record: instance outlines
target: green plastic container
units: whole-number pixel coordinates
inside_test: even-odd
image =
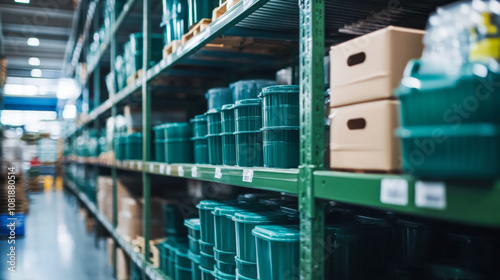
[[[154,139],[157,140],[165,140],[165,124],[161,124],[153,127],[154,135]]]
[[[165,140],[165,162],[170,163],[194,163],[193,156],[193,143],[189,139],[181,139]]]
[[[277,84],[277,81],[267,80],[241,80],[234,83],[230,84],[230,86],[233,96],[233,100],[235,101],[254,98],[258,97],[264,87],[272,86]]]
[[[115,138],[115,142],[116,152],[115,156],[117,160],[124,160],[125,158],[126,137],[127,136],[120,136],[117,138]]]
[[[252,279],[257,279],[257,263],[255,262],[251,262],[243,261],[237,257],[235,258],[236,262],[237,274],[245,278]]]
[[[236,276],[236,280],[259,280],[256,278],[252,278],[246,277],[238,273],[238,270],[235,275]]]
[[[201,278],[201,272],[199,267],[200,261],[200,256],[196,254],[193,254],[190,250],[188,253],[188,256],[191,261],[191,279],[194,280],[200,280]]]
[[[175,276],[176,271],[175,267],[176,263],[175,261],[177,248],[182,247],[187,247],[187,241],[185,238],[171,237],[170,236],[163,244],[163,249],[165,253],[166,259],[165,271],[166,275],[173,277]]]
[[[164,214],[165,220],[165,232],[167,236],[185,236],[188,231],[184,224],[184,218],[187,213],[183,213],[178,203],[174,202],[170,202],[162,205],[162,209]]]
[[[215,258],[216,264],[216,269],[223,273],[228,274],[234,275],[236,271],[236,265],[234,261],[232,263],[228,263],[221,261],[217,260],[217,258]],[[234,259],[234,254],[233,256],[233,261]]]
[[[259,225],[277,224],[288,223],[288,217],[284,213],[276,212],[249,212],[243,212],[235,213],[232,219],[235,223],[236,243],[236,251],[238,259],[246,262],[255,263],[257,260],[255,246],[255,239],[252,234],[252,230]],[[243,271],[243,275],[248,277],[255,278],[256,276],[247,274]]]
[[[200,253],[200,266],[207,269],[213,270],[213,269],[215,265],[215,260],[213,255],[211,255],[207,254],[202,251]]]
[[[248,99],[236,101],[234,106],[235,120],[235,131],[240,132],[259,131],[262,127],[262,113],[261,98],[255,98],[253,99]]]
[[[275,86],[264,87],[261,94],[262,101],[263,119],[263,128],[276,127],[281,127],[285,126],[292,127],[300,125],[299,96],[300,87],[296,85],[279,85]]]
[[[194,0],[188,0],[188,12],[189,16],[188,21],[189,28],[203,19],[206,18],[212,18],[212,11],[219,6],[217,1]]]
[[[142,133],[134,133],[127,135],[125,147],[125,159],[132,160],[142,160],[143,156],[142,155],[143,148],[142,146],[143,138]]]
[[[176,265],[175,268],[175,279],[191,280],[192,272],[191,268],[186,268]]]
[[[214,218],[212,211],[216,208],[214,207],[220,206],[227,205],[227,202],[218,201],[210,200],[202,200],[195,206],[199,209],[200,229],[200,241],[213,245],[215,242]]]
[[[229,88],[221,87],[219,88],[215,88],[209,89],[205,96],[207,100],[208,105],[208,109],[220,108],[224,105],[226,104],[230,104],[234,103],[233,100],[231,91]],[[210,128],[209,130],[209,135],[210,133]]]
[[[192,142],[193,142],[194,150],[194,163],[199,164],[207,164],[209,163],[208,158],[208,141],[207,137],[195,137],[191,138]]]
[[[500,126],[484,124],[463,124],[457,127],[452,125],[415,127],[398,129],[397,134],[402,140],[402,146],[403,168],[405,172],[419,177],[445,179],[469,179],[492,180],[500,177]]]
[[[261,225],[255,227],[252,232],[256,240],[257,262],[258,280],[296,279],[299,275],[300,245],[300,227],[297,225]]]
[[[235,106],[232,104],[227,104],[223,106],[222,105],[221,113],[221,117],[222,133],[233,133],[235,130],[235,109],[234,111]]]
[[[223,164],[225,165],[232,166],[236,165],[236,150],[235,135],[232,133],[224,133],[221,135],[222,139],[222,150]]]
[[[423,223],[400,219],[396,221],[398,238],[395,243],[397,244],[396,257],[400,263],[409,267],[422,267],[425,261],[429,259],[430,255],[431,233],[430,228]]]
[[[254,167],[263,166],[263,154],[262,131],[251,131],[249,132],[235,132],[236,150],[236,165],[242,167]]]
[[[204,280],[215,280],[215,277],[213,275],[213,266],[211,269],[207,269],[203,267],[200,264],[199,268],[201,273],[201,279]]]
[[[430,125],[454,125],[476,123],[500,124],[498,114],[500,107],[500,71],[495,72],[490,66],[479,64],[465,64],[456,75],[423,75],[419,73],[420,61],[416,60],[411,60],[406,67],[401,84],[395,91],[401,102],[401,122],[403,127]]]
[[[199,242],[200,252],[203,252],[209,255],[214,256],[214,244],[209,243],[205,242],[203,242],[200,238]]]
[[[177,140],[181,139],[185,140],[190,139],[193,135],[193,129],[190,123],[184,122],[182,123],[167,123],[163,125],[164,130],[165,132],[164,139],[168,141],[173,140]]]
[[[165,162],[165,141],[163,140],[156,140],[154,141],[155,145],[155,160],[158,162]]]
[[[208,154],[209,164],[216,165],[221,165],[223,164],[222,151],[222,136],[218,135],[214,136],[207,136],[208,144]]]
[[[220,280],[235,280],[235,275],[233,274],[228,274],[221,271],[217,269],[215,269],[213,274],[214,274],[215,279]]]
[[[198,115],[189,121],[192,125],[193,129],[193,136],[196,137],[205,137],[208,133],[207,122],[207,118],[205,114],[201,114],[203,115]]]
[[[200,250],[199,249],[200,229],[200,219],[198,218],[191,218],[193,219],[188,219],[184,220],[184,224],[188,229],[189,248],[191,252],[197,255],[199,255]]]
[[[207,119],[207,128],[208,126],[207,132],[208,132],[207,136],[213,136],[220,135],[222,132],[221,110],[220,108],[219,108],[213,108],[215,109],[211,109],[206,113]]]
[[[165,27],[164,34],[165,43],[167,44],[174,40],[181,40],[182,36],[189,31],[188,18],[188,4],[187,0],[162,0],[163,8],[163,17],[162,26]]]
[[[191,260],[189,259],[188,252],[188,245],[184,243],[181,243],[176,249],[175,258],[175,262],[177,266],[187,269],[191,269]]]
[[[300,142],[299,127],[277,127],[275,128],[262,128],[263,140],[263,162],[265,167],[280,168],[297,168],[300,162]]]
[[[132,52],[132,54],[139,53],[139,51],[142,55],[143,47],[143,33],[134,33],[130,34],[130,48]],[[161,53],[163,49],[164,44],[163,41],[163,34],[152,33],[150,34],[151,46],[151,53]]]

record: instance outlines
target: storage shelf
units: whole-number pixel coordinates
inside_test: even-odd
[[[66,185],[79,199],[86,207],[96,218],[111,235],[117,244],[129,255],[131,259],[140,269],[145,270],[146,275],[147,275],[153,280],[170,280],[170,277],[166,276],[163,272],[158,269],[153,267],[151,263],[147,262],[144,258],[143,254],[135,251],[134,250],[131,244],[124,240],[119,233],[114,230],[111,223],[107,219],[97,208],[95,204],[90,201],[85,194],[77,189],[73,182],[67,182]]]
[[[444,199],[445,204],[444,208],[434,206],[432,201],[426,205],[425,201],[418,206],[416,202],[416,184],[417,180],[409,176],[374,174],[366,174],[326,171],[315,171],[314,176],[314,196],[320,198],[395,211],[420,216],[482,226],[500,227],[500,202],[500,182],[486,184],[476,183],[433,182],[444,188],[444,193],[438,194],[432,193],[428,199]],[[401,197],[407,197],[407,205],[400,205],[381,202],[382,183],[383,179],[398,179],[407,182],[407,194]],[[398,202],[402,194],[396,194],[394,199]],[[430,182],[424,181],[424,190],[418,190],[425,192],[425,188]]]

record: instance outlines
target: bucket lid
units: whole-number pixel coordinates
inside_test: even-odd
[[[163,124],[165,129],[174,128],[187,128],[191,125],[187,122],[179,122],[175,123],[176,122],[172,123],[167,123]]]
[[[164,129],[164,125],[166,124],[158,124],[160,125],[153,126],[153,128],[152,129],[156,131],[157,130],[159,130]]]
[[[214,210],[215,207],[220,206],[229,205],[233,205],[236,203],[233,201],[223,201],[207,200],[203,200],[199,202],[196,207],[201,210]]]
[[[205,122],[207,121],[206,114],[200,114],[202,115],[197,115],[189,121],[192,122]]]
[[[217,114],[221,112],[221,108],[213,108],[209,110],[206,112],[207,115],[212,114]]]
[[[265,127],[261,128],[261,131],[272,131],[293,130],[300,130],[300,127],[298,126],[274,126],[272,127]]]
[[[235,213],[232,219],[236,222],[247,223],[252,223],[256,224],[272,222],[277,222],[281,221],[286,222],[288,217],[285,213],[277,212],[265,211],[267,212],[253,212],[248,211],[244,212]]]
[[[142,133],[131,133],[133,134],[128,134],[127,137],[128,139],[135,138],[141,138],[142,140],[143,135],[142,137]]]
[[[227,87],[215,87],[217,88],[212,88],[207,91],[206,95],[219,94],[230,93],[230,89]]]
[[[248,86],[263,87],[277,84],[277,82],[273,80],[259,79],[254,79],[250,80],[241,80],[230,84],[230,88],[232,89],[236,86]]]
[[[261,99],[259,98],[253,98],[251,99],[245,99],[236,101],[235,106],[235,108],[239,107],[248,106],[260,106],[261,104]]]
[[[252,205],[245,204],[241,204],[237,206],[219,206],[215,207],[213,212],[212,213],[217,216],[227,216],[231,217],[237,213],[249,211],[257,211],[260,209],[264,210],[263,209],[265,208],[261,205],[254,204]]]
[[[300,218],[300,212],[298,209],[288,206],[280,206],[280,211],[284,213],[290,218],[296,219]]]
[[[357,215],[356,218],[356,220],[362,224],[367,225],[371,225],[383,227],[388,227],[390,226],[390,222],[385,217],[381,217],[372,215],[368,216],[369,215]]]
[[[252,231],[253,235],[259,238],[270,241],[287,242],[298,242],[300,239],[300,225],[261,225],[255,227]]]
[[[225,111],[234,109],[234,104],[226,104],[222,106],[221,111]]]
[[[238,201],[252,202],[256,202],[260,199],[273,198],[278,196],[277,194],[271,193],[249,193],[247,194],[242,194],[238,196]]]
[[[188,258],[195,263],[198,264],[200,263],[200,257],[201,259],[200,255],[197,255],[190,251],[188,251]]]
[[[261,199],[260,198],[259,203],[269,206],[278,206],[276,207],[287,205],[298,205],[298,203],[297,199],[281,197],[277,197],[279,198],[273,198]]]
[[[184,220],[184,225],[190,229],[198,231],[200,230],[200,219],[198,218],[191,218],[193,219],[188,219]]]
[[[198,137],[193,137],[189,139],[193,141],[202,140],[207,140],[207,136],[202,136]]]
[[[274,86],[269,86],[262,89],[262,91],[261,95],[264,96],[274,94],[285,93],[289,93],[298,94],[300,91],[300,86],[298,85],[276,85]]]

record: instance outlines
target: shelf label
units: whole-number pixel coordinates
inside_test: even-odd
[[[441,210],[446,208],[446,185],[442,182],[431,182],[417,181],[415,184],[415,203],[417,207],[439,209]]]
[[[178,174],[181,178],[182,177],[184,176],[184,170],[183,166],[178,166],[178,170],[177,168]]]
[[[153,173],[154,172],[154,168],[155,168],[154,164],[150,164],[149,168],[150,166],[149,170],[150,168],[150,173]]]
[[[244,169],[243,172],[242,181],[245,182],[250,182],[250,184],[253,180],[253,170],[248,169]]]
[[[134,163],[135,162],[131,161],[127,163],[129,163],[128,166],[129,164],[129,168],[133,169],[134,167]]]
[[[382,203],[389,204],[404,206],[408,205],[408,183],[405,179],[400,179],[386,178],[381,180],[380,200]]]
[[[162,67],[162,68],[166,67],[166,66],[171,64],[172,60],[172,56],[171,54],[167,56],[166,60],[162,60],[165,61],[165,65],[163,66]]]
[[[142,170],[142,163],[140,160],[138,163],[137,161],[138,170]]]
[[[181,46],[179,46],[176,51],[176,53],[179,57],[181,55],[183,51],[183,47]]]
[[[165,165],[164,164],[160,164],[159,169],[159,173],[165,173]]]
[[[167,175],[171,175],[171,167],[172,166],[168,165],[166,167],[166,173]]]
[[[197,168],[198,167],[194,166],[192,167],[191,168],[191,176],[193,177],[197,177],[198,173],[197,175]]]
[[[204,30],[205,34],[204,32],[204,39],[207,39],[211,34],[211,26],[207,26]]]
[[[167,63],[166,59],[162,59],[160,62],[160,67],[162,68],[166,67]]]
[[[222,177],[222,172],[220,167],[216,167],[215,170],[215,172],[214,177],[218,179],[221,179]]]

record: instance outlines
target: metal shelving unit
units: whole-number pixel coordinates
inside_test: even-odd
[[[427,17],[436,7],[452,1],[403,1],[396,6],[390,6],[384,1],[371,1],[363,5],[337,0],[242,0],[223,16],[155,66],[147,68],[149,60],[150,23],[148,19],[150,8],[148,1],[143,1],[143,27],[144,39],[143,76],[119,92],[110,94],[109,99],[94,109],[81,126],[68,132],[67,137],[72,137],[81,129],[96,122],[105,115],[116,116],[118,106],[135,94],[142,93],[143,125],[143,143],[150,143],[151,83],[174,74],[178,66],[202,63],[194,57],[200,54],[213,58],[221,55],[201,49],[208,43],[224,34],[247,36],[257,35],[298,43],[300,57],[301,151],[301,165],[296,169],[246,168],[191,164],[165,164],[151,161],[149,145],[143,145],[143,161],[114,161],[110,166],[77,160],[71,162],[111,168],[114,181],[114,204],[112,225],[98,218],[123,248],[127,247],[113,229],[116,225],[116,187],[117,169],[131,170],[142,173],[145,205],[148,205],[150,197],[150,175],[159,175],[200,180],[252,188],[298,194],[301,214],[301,255],[300,279],[325,279],[322,258],[324,249],[319,241],[323,239],[324,218],[321,199],[330,200],[383,209],[430,218],[448,220],[473,225],[500,227],[500,219],[497,214],[500,209],[500,183],[482,185],[473,182],[462,184],[443,182],[424,182],[402,175],[366,174],[328,171],[323,168],[324,98],[324,58],[326,47],[336,42],[340,42],[369,32],[389,24],[424,28]],[[127,11],[123,11],[114,27],[111,38],[104,44],[104,48],[110,46],[112,71],[116,49],[115,38],[118,27],[124,24]],[[149,255],[149,207],[144,207],[145,253]],[[440,190],[434,203],[417,198],[431,188]],[[391,15],[387,21],[373,23],[375,12],[386,12]],[[275,56],[265,61],[277,69],[287,63]],[[253,176],[251,182],[243,180],[243,172],[251,172]],[[238,69],[239,63],[226,62],[228,69]],[[102,217],[87,199],[87,207],[92,208],[97,217]],[[400,192],[391,192],[395,184],[406,191]],[[84,203],[86,197],[73,188]],[[90,68],[92,72],[100,66],[96,64]],[[140,254],[141,263],[149,267]],[[203,66],[215,66],[211,63],[204,62]],[[243,71],[257,66],[250,64]],[[136,0],[128,0],[130,5]]]

